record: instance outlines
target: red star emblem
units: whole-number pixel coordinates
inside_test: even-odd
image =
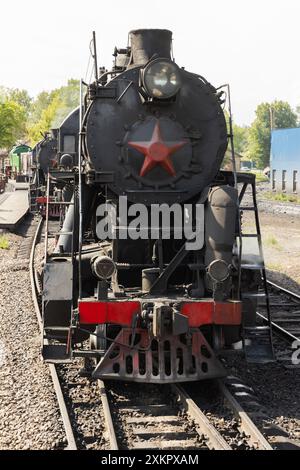
[[[158,165],[162,166],[170,175],[175,176],[176,174],[173,164],[170,158],[173,153],[175,152],[187,143],[187,141],[172,141],[164,142],[161,133],[160,128],[158,120],[153,130],[153,133],[150,141],[142,141],[134,142],[132,141],[128,142],[128,145],[134,148],[146,156],[142,167],[140,172],[140,176],[144,176],[148,172],[154,167]]]

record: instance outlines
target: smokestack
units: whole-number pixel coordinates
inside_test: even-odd
[[[130,37],[131,55],[130,66],[135,65],[145,65],[156,53],[159,58],[160,57],[171,59],[171,52],[172,32],[168,30],[158,29],[140,29],[138,30],[134,30],[129,33]]]

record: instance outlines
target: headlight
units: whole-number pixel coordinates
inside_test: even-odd
[[[155,59],[148,64],[143,70],[143,85],[148,95],[155,98],[162,99],[166,99],[172,97],[178,92],[181,85],[180,69],[178,67],[175,63],[167,59]]]
[[[91,260],[92,272],[93,270],[94,275],[100,279],[105,280],[111,278],[114,273],[116,269],[116,266],[114,262],[110,257],[106,256],[97,256]]]
[[[209,265],[207,269],[207,271],[212,280],[216,282],[222,282],[226,280],[229,276],[230,274],[230,270],[228,265],[225,261],[217,259],[217,260],[212,261]]]

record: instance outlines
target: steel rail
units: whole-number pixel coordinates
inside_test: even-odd
[[[203,434],[208,440],[206,444],[210,450],[233,450],[223,437],[198,406],[181,385],[172,383],[171,388],[183,408],[196,425],[195,430],[202,438]],[[233,412],[240,422],[240,430],[246,434],[249,442],[259,450],[273,450],[272,446],[270,445],[248,415],[227,388],[220,379],[218,383],[220,390]],[[108,431],[110,444],[110,450],[119,450],[111,413],[111,412],[104,382],[98,379],[98,384],[100,391],[106,425]]]
[[[205,415],[182,387],[180,384],[171,384],[172,391],[176,396],[182,407],[193,421],[195,424],[195,430],[202,439],[203,435],[208,439],[206,446],[211,450],[233,450],[216,428],[211,424]],[[112,418],[108,398],[106,393],[105,384],[102,380],[98,380],[105,419],[110,441],[110,450],[117,450],[119,449]],[[146,449],[147,448],[148,441],[146,441],[141,443],[140,449]],[[168,449],[169,441],[166,444]],[[148,421],[146,417],[144,421]],[[159,447],[160,451],[163,447]],[[162,445],[165,442],[161,442]]]
[[[296,293],[286,289],[284,287],[280,286],[273,282],[268,280],[267,283],[270,287],[275,289],[286,294],[292,298],[296,300],[300,301],[300,295],[296,294]]]
[[[260,450],[273,450],[272,446],[268,442],[251,419],[247,413],[242,407],[231,393],[222,380],[218,380],[217,382],[220,390],[230,407],[233,412],[240,422],[241,423],[240,428],[249,438],[249,442]]]
[[[102,402],[104,415],[107,428],[109,434],[110,446],[110,450],[119,450],[115,432],[108,400],[106,392],[105,385],[103,381],[99,379],[98,381],[98,385],[100,390],[101,400]]]
[[[35,249],[37,242],[39,236],[42,228],[43,223],[43,219],[41,218],[40,218],[32,243],[29,262],[29,267],[30,279],[32,294],[32,298],[37,319],[40,331],[41,333],[43,327],[40,309],[37,298],[37,290],[35,273],[34,266],[34,261]]]
[[[271,324],[275,332],[284,337],[290,342],[299,341],[300,338],[291,333],[276,323],[276,321],[272,321]],[[300,295],[299,295],[280,286],[270,281],[267,281],[267,284],[272,288],[279,292],[281,292],[285,294],[293,299],[299,301],[300,303]],[[257,310],[257,315],[262,319],[264,323],[268,322],[268,321],[267,317],[258,311]],[[300,321],[300,317],[299,315],[299,319]]]
[[[208,419],[184,389],[180,385],[176,384],[172,384],[172,390],[177,396],[180,402],[183,407],[193,420],[199,427],[199,431],[196,426],[196,430],[199,435],[204,434],[208,439],[207,445],[209,449],[220,450],[232,450],[231,446],[228,444],[216,428],[210,423]]]
[[[67,450],[77,450],[77,447],[70,419],[65,402],[55,365],[53,364],[48,364],[58,403],[65,431],[68,444]],[[43,225],[43,219],[41,218],[34,236],[30,256],[29,265],[30,279],[32,294],[32,298],[37,319],[41,335],[43,330],[43,324],[40,309],[37,298],[37,290],[35,274],[34,263],[35,248]]]
[[[290,342],[299,341],[300,339],[299,337],[297,337],[291,333],[287,330],[278,325],[277,323],[272,321],[271,323],[272,327],[273,330],[280,335],[284,337]],[[268,322],[268,319],[264,315],[257,311],[256,313],[263,321],[264,322]]]

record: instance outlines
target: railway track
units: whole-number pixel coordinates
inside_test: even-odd
[[[49,368],[61,416],[65,431],[66,437],[68,443],[67,450],[76,450],[77,446],[73,432],[70,418],[60,383],[55,364],[49,364]],[[40,331],[42,334],[42,320],[39,302],[39,287],[34,264],[35,258],[35,250],[37,242],[40,236],[43,225],[43,219],[41,218],[38,223],[34,237],[33,237],[31,250],[29,264],[29,269],[33,303]]]
[[[268,285],[270,301],[270,305],[272,314],[272,323],[273,331],[278,334],[289,342],[300,341],[300,296],[268,280]],[[266,317],[263,306],[259,306],[258,316],[264,321],[266,321]]]
[[[267,281],[269,294],[269,300],[272,320],[273,342],[276,352],[276,358],[287,368],[300,368],[299,360],[298,359],[299,355],[298,351],[300,347],[300,296],[270,281]],[[257,317],[262,324],[268,324],[266,307],[265,303],[260,304],[258,301],[257,310]]]
[[[192,398],[188,389],[195,388],[195,385],[184,386],[180,385],[152,386],[154,385],[131,384],[121,385],[113,383],[106,384],[100,381],[99,385],[103,402],[111,449],[130,450],[176,450],[180,449],[191,450],[223,450],[250,449],[272,450],[272,446],[267,441],[249,416],[237,401],[222,381],[215,381],[214,384],[217,390],[213,397],[218,397],[219,405],[223,408],[219,419],[214,419],[212,411],[213,403],[205,407],[199,406],[196,399]],[[227,419],[228,426],[223,425]],[[224,407],[228,410],[224,413]]]
[[[270,281],[267,281],[269,293],[269,298],[272,321],[273,341],[276,352],[276,359],[280,361],[286,369],[300,369],[299,359],[300,357],[299,351],[300,345],[300,295],[290,291]],[[268,324],[267,315],[265,304],[258,304],[257,309],[257,315],[260,321],[264,324]]]

